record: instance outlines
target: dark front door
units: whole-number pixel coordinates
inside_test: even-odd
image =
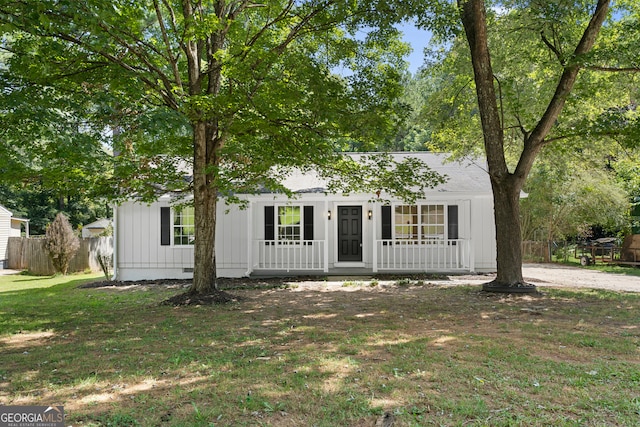
[[[338,206],[338,261],[343,262],[357,262],[362,261],[362,206]]]

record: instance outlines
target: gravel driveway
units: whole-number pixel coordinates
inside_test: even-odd
[[[633,276],[629,275],[608,273],[581,268],[550,264],[525,264],[523,267],[523,277],[530,282],[540,286],[580,287],[597,288],[618,291],[640,292],[640,276]]]
[[[540,287],[551,287],[594,288],[604,289],[617,291],[640,292],[640,277],[620,274],[606,273],[577,267],[573,267],[555,264],[523,264],[523,275],[526,282],[534,284]],[[486,275],[478,276],[466,275],[464,276],[452,276],[451,279],[455,282],[471,284],[478,284],[485,283],[491,280],[496,275]]]

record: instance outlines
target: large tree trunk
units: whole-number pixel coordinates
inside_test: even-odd
[[[195,235],[193,284],[189,293],[202,295],[219,292],[216,281],[215,243],[216,239],[216,210],[218,198],[218,168],[220,164],[220,149],[224,143],[217,119],[207,117],[211,112],[199,107],[189,113],[192,117],[194,158],[193,168],[194,214]],[[221,62],[214,57],[223,47],[228,27],[214,32],[205,40],[191,40],[183,46],[188,65],[189,95],[194,96],[208,95],[211,99],[219,95],[222,78]],[[184,17],[190,19],[197,15],[198,6],[188,0],[182,3]],[[223,20],[227,9],[224,1],[217,1],[214,7],[219,19]]]
[[[559,116],[572,89],[580,69],[579,61],[565,64],[555,92],[544,113],[531,133],[525,135],[524,148],[513,174],[509,171],[504,154],[504,134],[494,84],[494,78],[488,44],[488,38],[484,0],[458,0],[460,15],[470,49],[476,87],[476,91],[483,132],[485,150],[494,198],[494,209],[496,232],[497,256],[497,278],[493,282],[486,284],[483,288],[490,291],[517,292],[535,291],[535,286],[525,284],[522,275],[522,241],[519,210],[519,194],[538,153],[546,142],[545,139]],[[609,0],[598,0],[594,11],[580,41],[573,52],[573,57],[578,58],[591,50],[608,12]]]
[[[480,114],[483,132],[485,149],[494,198],[494,218],[496,230],[497,264],[497,278],[483,287],[487,290],[528,290],[535,291],[535,287],[525,286],[522,275],[522,267],[521,231],[519,211],[519,196],[524,180],[524,176],[511,174],[508,169],[504,153],[504,135],[494,85],[494,78],[489,50],[485,8],[483,0],[459,0],[461,17],[470,48]]]
[[[218,165],[218,158],[215,152],[215,145],[208,136],[206,123],[198,122],[193,125],[194,138],[194,200],[195,230],[194,265],[194,271],[193,284],[189,292],[197,294],[207,294],[218,290],[216,280],[215,241],[216,237],[216,208],[218,197],[218,190],[216,184],[216,169]]]
[[[520,194],[521,188],[511,176],[502,182],[493,184],[494,206],[494,217],[496,230],[497,260],[497,276],[494,281],[485,285],[484,290],[491,290],[516,288],[522,291],[526,289],[532,291],[536,288],[526,284],[523,279],[522,270],[522,245],[520,215]]]

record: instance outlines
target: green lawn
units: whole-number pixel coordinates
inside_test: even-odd
[[[85,274],[79,275],[72,275],[64,276],[60,275],[48,276],[33,276],[23,273],[19,274],[13,275],[0,275],[0,293],[15,291],[21,291],[40,288],[48,288],[56,285],[73,283],[74,280],[85,282],[89,279],[98,279],[105,276],[101,273],[97,273],[90,275]]]
[[[311,289],[298,284],[267,288],[232,290],[242,301],[224,306],[170,307],[158,303],[183,290],[164,286],[124,288],[78,288],[79,283],[101,277],[83,275],[29,280],[28,276],[0,277],[0,403],[15,405],[64,405],[69,426],[372,426],[385,412],[395,416],[395,426],[636,426],[640,417],[640,295],[593,290],[573,291],[541,288],[541,295],[512,296],[482,293],[477,286],[445,287],[401,279],[391,287],[365,280],[332,289],[326,285]]]

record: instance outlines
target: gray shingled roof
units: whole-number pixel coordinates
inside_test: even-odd
[[[109,227],[111,224],[111,220],[107,219],[100,219],[98,220],[93,222],[89,224],[84,225],[83,228],[90,229],[103,229]]]
[[[447,182],[436,187],[434,191],[442,192],[491,193],[491,186],[484,159],[465,159],[458,161],[447,161],[449,154],[426,152],[400,152],[391,154],[396,161],[401,161],[405,158],[410,157],[417,158],[426,164],[433,170],[440,174],[448,177]],[[311,172],[304,173],[299,171],[293,173],[283,182],[284,186],[297,193],[323,193],[327,187],[326,182],[315,173]],[[357,160],[362,156],[370,153],[346,153]]]

